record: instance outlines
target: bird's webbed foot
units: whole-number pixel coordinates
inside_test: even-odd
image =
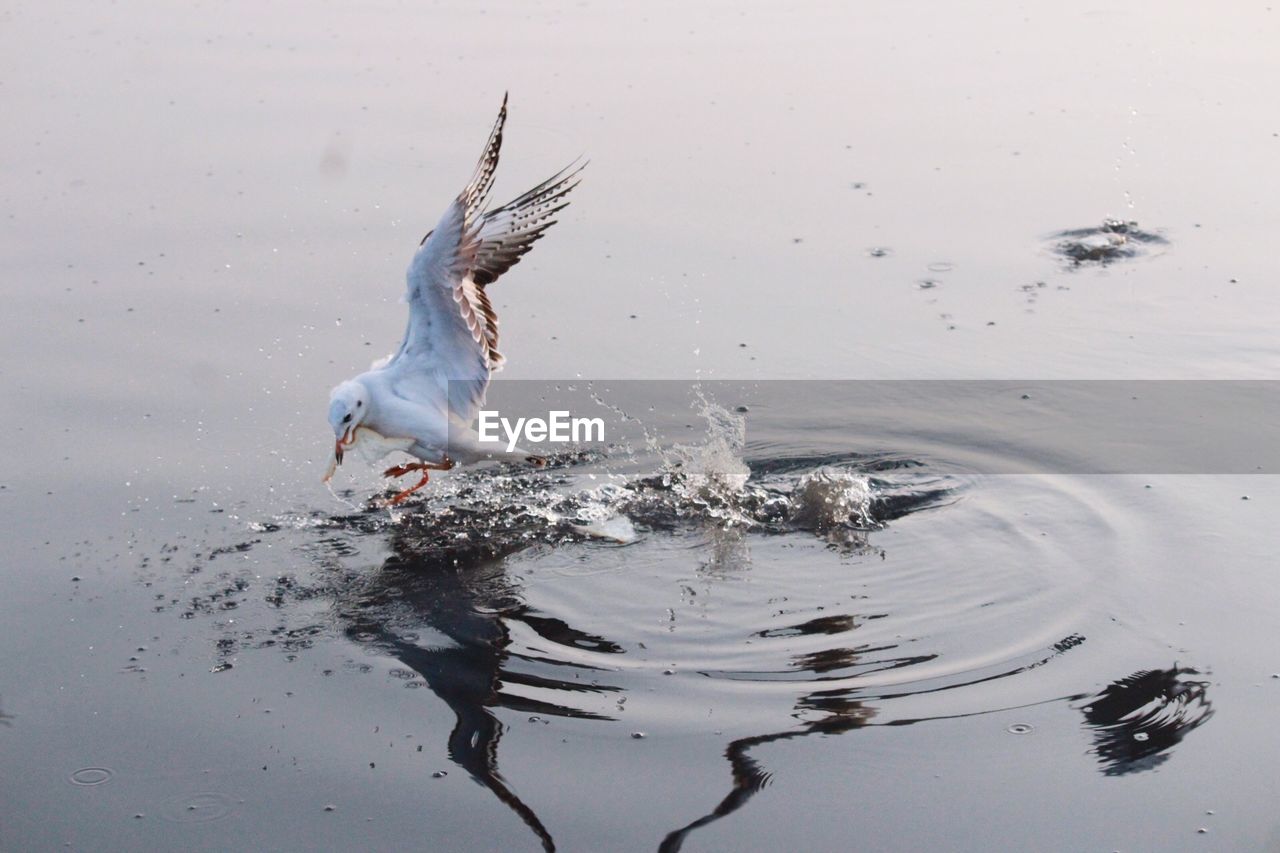
[[[383,506],[393,506],[401,503],[414,493],[428,484],[430,470],[449,470],[453,468],[455,463],[450,459],[446,457],[439,463],[419,462],[392,466],[384,471],[384,477],[399,477],[417,471],[421,471],[421,478],[417,484],[396,494],[384,502]]]

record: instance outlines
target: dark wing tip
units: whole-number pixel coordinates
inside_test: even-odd
[[[503,102],[471,181],[460,196],[469,220],[485,205],[498,163],[507,113],[508,93],[504,93]]]

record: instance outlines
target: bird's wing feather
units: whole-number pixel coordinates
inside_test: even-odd
[[[483,402],[493,363],[488,329],[496,326],[496,320],[482,290],[475,284],[470,274],[478,244],[476,229],[467,227],[463,196],[453,202],[430,237],[417,251],[407,273],[409,320],[400,350],[384,369],[392,372],[392,386],[399,396],[425,403],[436,401],[447,395],[451,415],[469,421]]]
[[[563,171],[505,205],[488,212],[481,212],[490,190],[499,155],[506,112],[506,98],[471,182],[447,209],[436,227],[424,238],[407,271],[409,320],[402,346],[384,369],[390,371],[395,392],[408,399],[431,403],[447,395],[451,416],[469,424],[483,402],[491,374],[501,368],[505,360],[498,350],[498,320],[484,287],[516,263],[555,220],[550,218],[565,205],[564,196],[577,185],[580,168]]]
[[[482,287],[491,283],[520,260],[556,221],[553,216],[569,204],[565,197],[576,186],[585,163],[576,167],[570,166],[508,203],[485,213],[481,220],[479,230],[479,244],[473,275],[475,282]]]

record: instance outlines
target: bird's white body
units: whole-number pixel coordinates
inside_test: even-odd
[[[484,210],[498,159],[506,113],[506,98],[472,181],[447,208],[436,227],[422,241],[407,271],[408,324],[399,350],[388,360],[336,387],[331,395],[329,420],[336,437],[334,464],[340,464],[345,450],[355,449],[376,459],[395,451],[405,451],[422,461],[405,469],[438,468],[490,458],[537,459],[520,449],[508,451],[500,444],[482,444],[471,426],[484,399],[491,375],[506,361],[498,351],[498,321],[484,289],[520,259],[554,222],[553,215],[567,204],[563,197],[576,186],[578,170],[565,170],[501,207]]]

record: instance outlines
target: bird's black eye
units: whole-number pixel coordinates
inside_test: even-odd
[[[352,414],[347,414],[343,419],[344,424],[345,423],[350,422],[352,418]]]
[[[363,401],[362,400],[357,402],[357,407],[361,407],[363,405]]]

